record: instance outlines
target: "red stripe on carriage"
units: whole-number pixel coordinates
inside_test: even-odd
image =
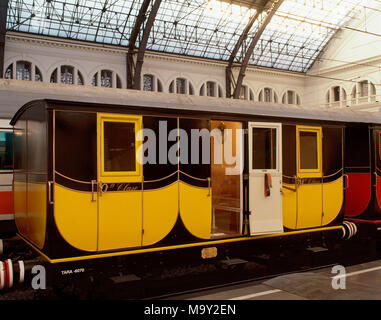
[[[13,194],[12,191],[0,191],[0,214],[13,214],[14,212],[13,198]]]
[[[368,205],[371,197],[371,177],[370,173],[348,173],[349,185],[345,192],[345,216],[352,217],[358,216],[364,212]]]

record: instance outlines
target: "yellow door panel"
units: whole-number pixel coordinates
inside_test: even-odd
[[[17,226],[18,232],[22,235],[26,237],[28,233],[27,207],[26,206],[26,186],[28,185],[24,182],[14,181],[14,207],[15,221]]]
[[[99,198],[99,236],[98,250],[107,250],[131,247],[141,246],[142,228],[142,191],[130,192],[104,192]]]
[[[47,188],[45,183],[28,183],[27,203],[28,211],[28,224],[29,228],[28,233],[28,239],[35,244],[38,248],[42,248],[44,244],[45,239],[46,223],[46,205],[47,201],[46,196],[46,192]]]
[[[296,192],[295,185],[288,185],[283,183],[282,194],[283,192],[282,199],[283,222],[285,228],[292,229],[296,229],[297,211],[296,202],[297,204],[296,198],[297,194]]]
[[[323,210],[323,187],[320,179],[310,180],[308,179],[319,178],[323,177],[322,168],[322,127],[297,126],[297,177],[297,229],[311,228],[321,226]]]
[[[327,225],[335,219],[339,214],[342,207],[343,201],[343,177],[333,182],[324,184],[323,187],[323,217],[322,224],[323,226]]]
[[[72,246],[81,250],[88,251],[97,251],[97,202],[92,202],[92,197],[91,193],[77,191],[71,190],[55,184],[54,189],[54,199],[55,205],[54,216],[57,227],[62,237]]]
[[[144,232],[143,237],[143,246],[154,244],[162,239],[171,231],[175,224],[178,216],[178,181],[169,186],[156,190],[148,190],[143,192],[143,208],[144,212],[143,221],[143,228]]]
[[[297,189],[298,197],[298,210],[297,225],[297,229],[301,229],[314,227],[321,226],[322,216],[322,184],[307,184],[298,186],[298,191]]]
[[[141,190],[133,190],[137,186],[128,187],[128,183],[136,183],[140,184],[142,181],[142,154],[137,153],[142,142],[137,140],[138,134],[142,126],[142,117],[135,115],[105,114],[98,114],[98,182],[102,189],[98,197],[98,250],[111,250],[141,246],[142,242],[142,211],[143,199]]]
[[[202,239],[210,239],[211,235],[211,222],[212,218],[211,211],[212,206],[211,199],[212,199],[211,192],[208,188],[203,188],[191,186],[183,182],[179,182],[180,200],[180,214],[183,222],[188,231],[195,236]]]

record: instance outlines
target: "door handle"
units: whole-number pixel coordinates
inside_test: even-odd
[[[347,190],[349,187],[349,176],[346,174],[344,174],[345,179],[345,183],[344,190]]]
[[[210,197],[211,195],[211,178],[209,177],[207,178],[208,182],[208,195],[206,196]]]
[[[97,180],[91,180],[91,189],[92,197],[91,202],[96,202],[95,198],[94,197],[94,187],[97,182],[95,181]]]
[[[52,191],[53,181],[48,181],[48,203],[52,205],[54,204],[54,202],[52,198]]]

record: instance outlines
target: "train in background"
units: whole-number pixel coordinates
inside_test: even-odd
[[[9,235],[14,234],[16,230],[14,220],[14,209],[12,188],[13,176],[13,147],[12,140],[13,130],[8,120],[0,119],[0,238]]]
[[[172,264],[176,261],[202,261],[206,259],[224,259],[228,256],[244,257],[254,252],[264,252],[296,242],[301,246],[339,242],[343,238],[349,238],[362,229],[375,237],[381,222],[381,212],[378,200],[381,196],[378,165],[381,160],[380,145],[381,118],[369,113],[346,110],[332,110],[261,104],[243,101],[134,92],[130,97],[127,89],[125,104],[102,104],[56,100],[33,101],[23,106],[11,121],[13,135],[3,135],[14,141],[4,143],[3,154],[13,154],[13,194],[6,189],[9,205],[6,215],[11,218],[13,208],[18,236],[42,257],[57,276],[71,274],[70,270],[98,271],[100,266],[121,265],[133,274],[145,270],[156,261]],[[180,163],[181,153],[192,154],[191,144],[181,148],[178,138],[165,142],[167,155],[175,150],[179,156],[176,163],[162,163],[157,153],[154,163],[139,161],[137,151],[143,142],[137,138],[140,128],[150,129],[159,138],[161,129],[160,123],[166,123],[166,131],[184,132],[191,136],[192,130],[241,130],[242,136],[233,135],[234,156],[241,166],[236,175],[225,175],[232,163],[215,163],[213,148],[225,149],[225,137],[210,138],[210,163],[202,163],[203,149],[198,150],[196,163]],[[155,145],[157,150],[163,146],[157,138]],[[8,127],[3,132],[12,132]]]

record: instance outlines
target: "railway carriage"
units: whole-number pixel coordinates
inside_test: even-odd
[[[354,179],[350,170],[349,149],[363,136],[354,134],[357,139],[348,141],[352,127],[366,128],[379,122],[372,114],[345,110],[339,111],[279,105],[268,105],[243,101],[200,97],[142,93],[129,91],[124,104],[107,104],[51,100],[32,101],[21,108],[13,117],[14,178],[13,185],[15,220],[20,237],[60,271],[68,268],[68,264],[82,265],[122,258],[132,262],[139,268],[139,258],[164,257],[170,256],[200,260],[208,258],[224,259],[227,255],[240,256],[259,250],[266,252],[270,242],[278,246],[295,240],[310,244],[310,240],[339,239],[347,227],[343,227],[345,204],[350,208]]]
[[[12,187],[13,173],[13,155],[12,132],[12,128],[9,123],[9,121],[0,119],[0,237],[12,234],[15,232],[13,201]]]

